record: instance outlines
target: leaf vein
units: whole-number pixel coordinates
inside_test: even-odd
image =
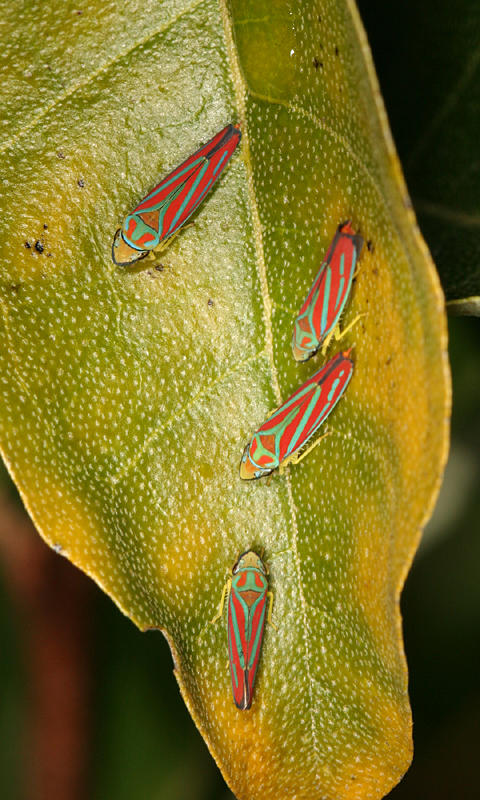
[[[121,469],[108,477],[109,482],[114,485],[124,478],[135,466],[138,462],[146,453],[152,444],[163,432],[167,427],[177,422],[200,400],[207,395],[216,386],[234,374],[245,365],[254,361],[264,355],[266,351],[264,349],[235,364],[227,371],[223,373],[193,396],[190,399],[186,404],[172,414],[157,428],[146,437],[140,448],[136,450],[135,455],[129,460],[123,464]]]
[[[298,105],[292,104],[276,98],[249,90],[252,96],[259,100],[282,106],[293,113],[302,118],[306,118],[317,127],[332,137],[352,158],[366,176],[373,187],[382,200],[384,206],[388,207],[388,202],[384,194],[375,177],[363,162],[360,156],[352,147],[347,138],[340,134],[310,111]]]
[[[70,97],[77,91],[92,82],[96,77],[109,70],[124,58],[128,57],[131,53],[167,31],[183,17],[196,10],[196,8],[202,4],[205,0],[196,0],[191,5],[184,9],[175,17],[171,19],[160,28],[150,33],[144,38],[133,43],[130,47],[123,51],[114,55],[111,59],[107,61],[58,95],[52,102],[47,105],[20,130],[0,147],[0,154],[14,146],[16,142],[31,130],[57,106]]]
[[[263,311],[265,322],[266,349],[269,358],[273,385],[278,404],[281,404],[281,392],[274,357],[272,321],[272,301],[269,293],[267,272],[263,245],[262,226],[256,196],[250,155],[245,95],[250,89],[246,84],[239,65],[234,42],[232,24],[226,5],[226,0],[219,0],[223,19],[227,49],[230,58],[236,95],[242,121],[242,131],[245,142],[247,181],[251,205],[258,270],[264,307]],[[319,764],[320,757],[314,709],[316,705],[313,696],[314,690],[311,669],[311,655],[307,633],[308,621],[298,548],[298,529],[295,504],[293,498],[290,474],[287,474],[286,479],[292,529],[292,546],[298,579],[300,601],[302,609],[306,671],[309,689],[309,708],[313,748]],[[320,780],[318,766],[315,777]]]

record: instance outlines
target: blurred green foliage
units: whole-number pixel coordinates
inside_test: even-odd
[[[25,714],[26,698],[25,685],[26,687],[25,673],[20,652],[20,638],[16,631],[16,618],[4,583],[2,571],[0,568],[0,636],[1,640],[0,673],[1,696],[0,709],[0,740],[2,744],[0,751],[0,793],[4,800],[16,800],[19,796],[20,777],[24,768],[22,761],[23,722]]]
[[[144,798],[150,800],[229,800],[233,797],[224,782],[181,698],[173,673],[173,665],[168,645],[159,632],[140,633],[128,619],[120,615],[110,600],[99,591],[95,591],[95,605],[98,615],[94,643],[95,663],[93,770],[91,800]]]
[[[480,661],[480,539],[478,535],[478,521],[480,514],[479,476],[480,472],[480,324],[479,320],[451,318],[449,325],[453,391],[452,441],[451,453],[437,510],[426,531],[427,546],[421,547],[407,581],[402,600],[405,640],[410,676],[410,690],[413,710],[415,752],[412,767],[402,782],[389,796],[394,800],[446,800],[456,796],[468,800],[478,797],[478,732],[480,724],[480,686],[478,680],[478,665]],[[450,509],[442,506],[444,497],[453,488],[457,495],[456,512],[445,527],[444,520]],[[462,464],[465,460],[469,465],[471,479],[465,483]]]
[[[474,319],[449,319],[449,347],[453,384],[452,441],[450,456],[439,501],[406,584],[402,604],[414,723],[415,756],[410,771],[390,796],[396,800],[442,800],[456,796],[469,800],[478,797],[477,761],[480,720],[480,694],[478,676],[480,653],[480,541],[478,536],[480,456],[480,323]],[[461,0],[453,6],[445,0],[392,0],[388,3],[360,0],[359,7],[368,35],[392,131],[421,228],[435,260],[448,300],[480,293],[480,265],[479,224],[464,224],[480,210],[480,163],[476,155],[480,115],[479,49],[480,31],[480,6],[476,0]],[[434,205],[451,207],[456,213],[448,217],[432,213]]]
[[[378,0],[359,0],[358,5],[369,39],[394,137],[418,220],[436,263],[448,301],[476,296],[466,312],[480,314],[480,162],[477,156],[480,115],[480,3],[476,0],[458,0],[453,4],[447,0],[392,0],[385,3]]]

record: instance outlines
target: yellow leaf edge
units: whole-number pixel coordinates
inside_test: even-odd
[[[427,245],[420,231],[407,188],[403,172],[396,150],[365,30],[357,8],[353,0],[346,0],[360,45],[375,104],[379,124],[386,148],[393,181],[400,191],[407,219],[411,226],[413,237],[423,256],[425,264],[428,268],[432,291],[436,298],[441,326],[440,340],[442,353],[444,400],[443,430],[442,434],[443,448],[437,466],[437,479],[416,536],[412,541],[410,557],[405,563],[396,588],[397,628],[397,641],[400,652],[404,652],[400,596],[424,528],[431,517],[438,497],[448,456],[450,444],[450,423],[452,400],[451,375],[448,357],[448,333],[445,298],[436,268]],[[174,672],[183,699],[195,724],[206,742],[210,752],[230,789],[235,792],[235,782],[210,738],[206,729],[191,700],[187,685],[182,678],[179,662],[179,654],[168,632],[162,630],[171,650],[174,666]],[[224,26],[227,49],[231,55],[234,45],[230,19],[224,0],[220,0],[221,9]],[[245,115],[240,115],[242,119],[242,128],[247,161],[249,159],[248,146],[248,133]],[[404,767],[407,771],[413,756],[413,746],[412,741],[409,748],[410,757]],[[252,796],[244,795],[240,800],[255,800]],[[398,781],[394,781],[387,791],[392,790]]]
[[[438,497],[450,448],[450,423],[452,404],[451,372],[448,356],[448,332],[446,308],[450,309],[450,304],[446,305],[445,298],[438,273],[427,245],[421,233],[409,194],[401,165],[396,150],[373,61],[372,55],[364,27],[354,0],[346,0],[360,44],[378,116],[380,126],[385,143],[393,177],[403,197],[406,216],[411,224],[414,239],[422,252],[438,307],[442,328],[440,337],[443,359],[444,388],[445,392],[444,402],[443,449],[438,465],[437,481],[432,493],[430,504],[426,507],[424,517],[419,527],[418,535],[412,558],[418,546],[423,529],[431,517]],[[400,595],[411,564],[407,564],[405,572],[401,577],[397,588]]]
[[[451,316],[472,316],[476,317],[480,316],[480,296],[471,296],[464,298],[448,301],[446,305],[447,311]]]
[[[386,148],[393,181],[401,193],[407,218],[411,226],[414,239],[423,255],[425,264],[428,268],[432,291],[435,295],[442,324],[440,338],[443,356],[444,398],[443,450],[437,465],[437,479],[413,544],[410,558],[400,576],[396,590],[396,598],[398,626],[397,633],[399,648],[403,652],[403,643],[400,607],[400,595],[423,530],[431,516],[439,493],[448,456],[450,440],[450,420],[452,396],[450,368],[448,358],[448,333],[445,300],[439,277],[429,250],[418,226],[390,128],[365,30],[354,0],[345,0],[351,16],[355,32],[358,38],[373,96],[379,124]],[[195,724],[205,741],[228,786],[234,791],[235,782],[214,746],[191,701],[188,689],[181,676],[180,655],[167,629],[155,628],[165,636],[172,655],[175,676],[183,699]],[[35,514],[22,487],[23,482],[6,455],[4,448],[0,446],[0,452],[9,474],[16,486],[24,506],[34,523],[41,538],[54,549],[55,542],[47,535],[37,523]],[[82,566],[82,571],[92,579],[102,591],[110,597],[119,610],[143,632],[153,630],[134,617],[122,602],[113,596],[98,574]],[[228,51],[234,43],[226,3],[220,0],[220,4]],[[243,138],[248,141],[246,120],[242,119]],[[477,297],[455,302],[464,304],[470,300],[478,301]],[[448,303],[448,310],[454,314],[454,303]],[[472,312],[460,311],[464,314]]]

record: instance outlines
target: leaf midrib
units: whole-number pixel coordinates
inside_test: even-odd
[[[244,149],[248,188],[254,233],[255,247],[257,257],[256,261],[264,309],[263,313],[265,324],[265,348],[269,358],[272,382],[277,404],[281,404],[282,398],[274,356],[273,339],[273,331],[271,322],[272,312],[272,301],[270,296],[264,252],[262,229],[255,190],[249,144],[245,96],[250,90],[246,84],[241,71],[235,46],[231,18],[226,5],[226,0],[219,0],[224,29],[226,48],[230,63],[236,98],[242,124],[242,136],[244,140]],[[291,543],[296,569],[302,617],[301,631],[304,642],[304,660],[308,686],[312,744],[316,762],[316,778],[320,783],[319,763],[320,765],[319,737],[316,725],[313,679],[311,673],[311,656],[308,638],[308,617],[298,547],[299,533],[293,496],[290,472],[286,476],[286,482],[292,532]]]

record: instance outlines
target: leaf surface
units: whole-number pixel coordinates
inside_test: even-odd
[[[139,627],[162,629],[170,642],[182,695],[234,793],[242,800],[381,798],[400,779],[411,759],[411,722],[398,602],[401,586],[438,489],[446,455],[449,384],[443,299],[429,254],[418,233],[386,123],[363,30],[352,2],[200,2],[128,3],[41,3],[22,16],[1,4],[10,27],[4,47],[8,122],[3,135],[0,428],[3,455],[42,537],[96,580]],[[346,394],[330,419],[333,432],[302,462],[270,482],[241,483],[237,468],[244,444],[266,415],[321,365],[321,357],[300,366],[291,357],[290,342],[294,319],[338,223],[350,218],[367,243],[342,325],[365,313],[341,344],[354,347],[355,372]],[[163,175],[231,120],[242,123],[242,147],[199,212],[155,265],[115,269],[110,256],[112,237],[125,215]],[[210,626],[226,577],[240,550],[266,549],[277,629],[267,629],[251,711],[241,712],[232,703],[224,621]]]

